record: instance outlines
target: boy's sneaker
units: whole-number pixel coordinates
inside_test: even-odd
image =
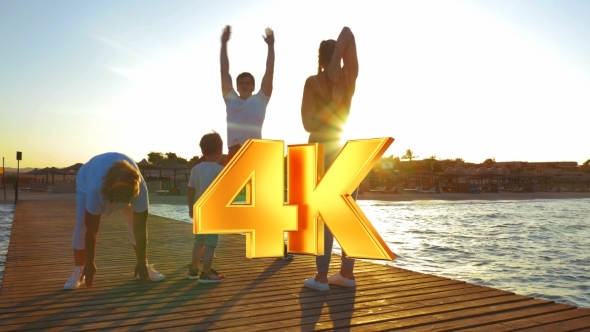
[[[83,266],[76,266],[68,281],[65,283],[64,288],[65,289],[69,290],[73,290],[77,289],[83,284],[85,279],[83,275]]]
[[[192,268],[192,264],[189,264],[189,269],[187,273],[186,272],[186,277],[189,279],[196,280],[194,279],[198,280],[200,277],[199,273],[199,269],[194,269]]]
[[[203,271],[200,275],[200,280],[199,278],[200,283],[217,283],[221,282],[226,279],[225,275],[220,274],[212,268],[211,268],[210,272],[205,274]]]
[[[165,279],[165,276],[161,274],[157,271],[154,269],[153,264],[149,264],[147,265],[150,281],[160,281]],[[139,279],[140,279],[139,274],[136,274],[136,278]]]

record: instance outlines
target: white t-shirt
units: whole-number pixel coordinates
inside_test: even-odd
[[[124,208],[131,205],[136,213],[147,211],[149,203],[146,183],[140,173],[139,195],[131,200],[128,204],[111,204],[110,201],[101,194],[101,188],[103,183],[103,179],[109,169],[118,161],[125,160],[133,167],[139,171],[139,168],[133,160],[124,154],[113,152],[103,153],[92,158],[79,169],[76,180],[77,190],[86,193],[86,210],[93,215],[98,215],[104,213],[108,215],[114,211]]]
[[[226,104],[227,120],[227,140],[228,148],[237,144],[243,145],[249,139],[262,139],[261,131],[265,116],[266,110],[270,97],[265,96],[262,90],[243,101],[233,89],[223,98]]]
[[[192,168],[188,184],[187,186],[190,187],[195,188],[195,203],[215,179],[219,175],[224,167],[214,162],[209,162],[205,161],[196,165]]]

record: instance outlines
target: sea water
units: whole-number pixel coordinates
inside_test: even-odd
[[[509,291],[522,295],[551,300],[590,309],[590,199],[555,199],[551,200],[459,201],[421,201],[391,202],[367,200],[359,200],[357,203],[396,256],[395,261],[378,263],[387,264],[419,272],[446,277],[471,283]],[[187,206],[152,204],[150,208],[150,213],[191,223]],[[340,249],[335,242],[334,253],[340,254]]]
[[[0,288],[2,283],[5,267],[6,257],[8,249],[13,217],[14,213],[14,206],[7,204],[0,204]]]

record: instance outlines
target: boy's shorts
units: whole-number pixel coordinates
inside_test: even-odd
[[[194,241],[194,245],[204,245],[215,248],[217,247],[218,239],[218,234],[196,234],[195,237]]]

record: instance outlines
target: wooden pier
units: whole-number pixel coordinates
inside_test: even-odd
[[[218,284],[200,284],[185,277],[186,266],[190,262],[193,238],[191,225],[162,217],[150,216],[148,220],[149,241],[148,252],[149,260],[167,279],[142,286],[133,276],[135,257],[127,235],[126,226],[119,213],[102,221],[97,248],[97,272],[94,287],[68,291],[62,289],[73,269],[73,254],[71,241],[75,219],[75,203],[71,201],[30,200],[18,202],[15,213],[4,278],[0,291],[0,331],[80,331],[103,330],[143,331],[148,330],[201,331],[217,330],[230,331],[303,331],[326,330],[363,331],[590,331],[590,310],[514,294],[509,292],[358,260],[355,270],[358,285],[355,290],[333,285],[327,293],[304,288],[301,282],[315,273],[315,259],[310,256],[297,256],[293,262],[279,259],[245,259],[244,235],[221,235],[214,267],[228,279]],[[330,270],[336,272],[340,263],[336,255]]]

